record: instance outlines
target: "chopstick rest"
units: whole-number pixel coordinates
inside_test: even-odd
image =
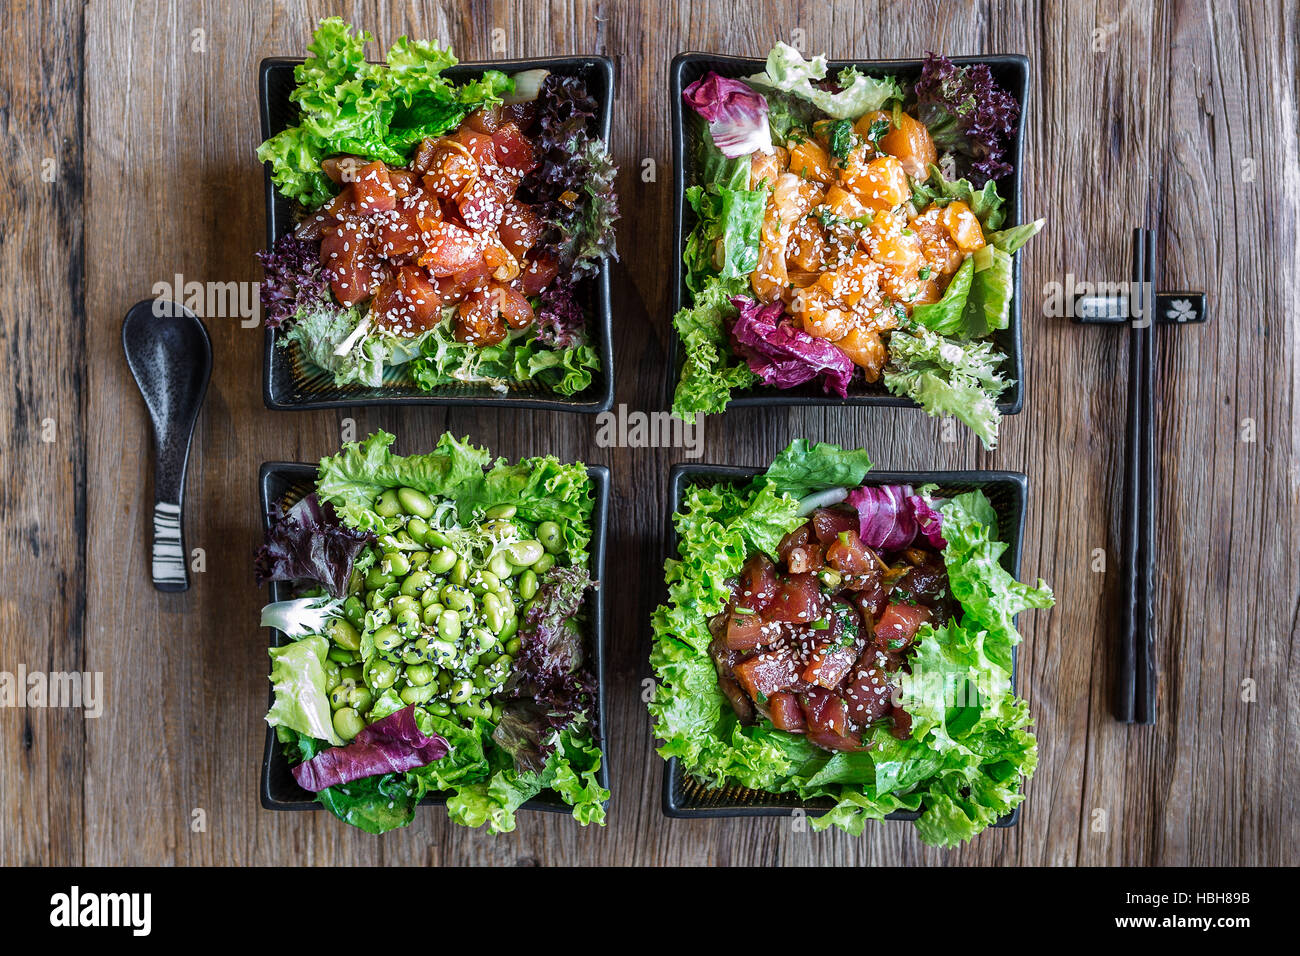
[[[1074,295],[1070,319],[1082,325],[1116,325],[1129,327],[1128,405],[1125,458],[1121,626],[1116,677],[1115,714],[1123,723],[1150,724],[1155,723],[1158,679],[1152,620],[1154,603],[1154,534],[1158,497],[1155,478],[1155,385],[1156,327],[1204,323],[1209,318],[1204,292],[1174,291],[1156,292],[1157,232],[1152,228],[1134,229],[1132,282],[1100,292]]]

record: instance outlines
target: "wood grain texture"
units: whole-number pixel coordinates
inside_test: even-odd
[[[107,709],[94,721],[66,711],[0,711],[0,862],[314,864],[1244,864],[1297,862],[1298,608],[1300,588],[1297,401],[1300,300],[1297,19],[1294,5],[1106,2],[1083,14],[1067,3],[692,3],[480,2],[245,4],[208,2],[21,6],[13,12],[0,64],[6,234],[0,238],[0,372],[17,387],[0,429],[7,479],[0,501],[0,559],[11,588],[0,609],[0,666],[103,671]],[[146,416],[120,353],[121,317],[160,280],[256,281],[264,226],[254,76],[261,56],[302,53],[315,18],[335,12],[367,27],[385,45],[404,32],[449,41],[462,59],[597,52],[615,57],[618,78],[612,148],[621,167],[623,257],[615,270],[617,401],[637,410],[662,408],[668,342],[671,191],[666,67],[679,50],[756,55],[781,38],[843,58],[1024,52],[1033,64],[1022,211],[1050,222],[1022,257],[1028,400],[991,454],[965,432],[945,443],[938,423],[910,410],[744,409],[707,422],[705,461],[760,465],[797,435],[866,447],[881,468],[1001,467],[1026,471],[1032,483],[1023,573],[1054,585],[1057,608],[1024,615],[1019,681],[1034,710],[1042,754],[1020,825],[947,853],[925,848],[906,824],[872,827],[863,838],[803,832],[786,820],[667,821],[660,813],[661,773],[642,700],[650,613],[660,598],[666,473],[682,450],[597,448],[593,419],[559,414],[421,409],[271,414],[260,403],[261,332],[209,316],[216,365],[191,457],[185,526],[207,562],[185,595],[160,595],[147,585],[149,443]],[[497,838],[451,826],[437,809],[421,810],[411,828],[375,840],[322,814],[270,814],[256,803],[268,669],[249,560],[260,533],[255,474],[264,459],[312,460],[335,450],[349,418],[359,435],[383,426],[406,452],[427,449],[446,428],[511,457],[545,452],[611,466],[609,702],[614,800],[606,830],[583,830],[566,818],[524,813],[517,832]],[[1042,315],[1050,282],[1127,279],[1129,235],[1152,191],[1161,214],[1163,285],[1209,291],[1212,324],[1160,334],[1158,347],[1160,723],[1128,728],[1111,719],[1112,649],[1118,622],[1125,335]],[[39,157],[58,158],[56,182],[39,182]],[[57,442],[40,442],[40,420],[57,420]]]

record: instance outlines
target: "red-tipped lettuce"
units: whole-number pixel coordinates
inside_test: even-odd
[[[987,64],[959,67],[946,57],[928,53],[915,89],[919,118],[926,124],[939,151],[951,154],[956,161],[956,174],[949,179],[968,178],[977,190],[990,180],[999,179],[1012,169],[1005,157],[1008,139],[1013,135],[1020,116],[1020,104],[1006,91],[998,86]]]
[[[768,106],[765,98],[746,83],[711,72],[690,85],[683,91],[683,98],[708,124],[713,142],[724,156],[735,158],[748,155],[758,151],[768,153],[772,151],[771,133],[767,118]]]
[[[437,734],[427,735],[417,727],[414,704],[395,712],[365,727],[345,746],[328,749],[292,768],[293,777],[305,790],[319,792],[329,787],[376,775],[400,773],[422,767],[445,756],[450,751],[447,741]]]
[[[854,365],[846,353],[827,340],[811,336],[783,317],[784,305],[779,301],[764,305],[743,295],[730,299],[739,312],[730,330],[731,343],[736,354],[745,359],[751,371],[769,385],[779,388],[788,388],[819,378],[824,390],[845,397],[854,372]]]

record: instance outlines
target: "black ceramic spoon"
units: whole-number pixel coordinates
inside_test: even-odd
[[[182,522],[185,472],[193,428],[206,391],[212,368],[212,350],[207,332],[199,318],[183,306],[161,299],[140,301],[127,313],[122,330],[123,346],[129,366],[146,403],[154,426],[155,460],[152,559],[152,578],[155,588],[164,591],[185,591],[189,586]]]

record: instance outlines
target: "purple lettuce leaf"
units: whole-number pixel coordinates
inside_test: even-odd
[[[934,547],[941,548],[947,545],[942,536],[942,518],[929,497],[917,494],[910,485],[881,485],[856,488],[849,492],[846,502],[859,512],[859,537],[867,546],[883,551],[897,551],[911,546],[919,536],[923,537]]]
[[[746,83],[710,72],[684,89],[683,98],[708,124],[713,142],[724,156],[735,158],[748,155],[757,151],[772,152],[767,100]]]
[[[604,143],[590,132],[589,124],[597,116],[598,104],[580,78],[552,73],[544,80],[535,103],[535,119],[526,131],[537,149],[538,166],[520,184],[519,197],[537,208],[548,227],[535,248],[533,255],[551,254],[559,260],[562,272],[569,271],[576,277],[594,273],[597,259],[602,255],[617,259],[614,224],[620,216],[614,182],[617,171]]]
[[[536,338],[540,344],[566,350],[586,343],[586,317],[577,301],[571,277],[560,276],[541,294],[536,325]]]
[[[319,261],[320,242],[302,239],[291,232],[279,238],[271,249],[255,254],[265,270],[265,277],[260,286],[260,302],[266,328],[279,328],[290,322],[300,310],[317,308],[323,303],[332,303],[326,278],[323,274]]]
[[[845,398],[855,367],[847,354],[826,339],[813,337],[783,317],[784,307],[780,300],[764,305],[743,295],[730,300],[740,312],[730,328],[730,340],[735,353],[745,359],[751,371],[768,384],[778,388],[789,388],[820,377],[823,390]]]
[[[493,739],[513,756],[518,770],[540,769],[553,746],[554,733],[584,715],[595,724],[596,681],[585,659],[582,633],[575,619],[588,588],[598,586],[583,567],[556,567],[546,574],[517,631],[522,647],[503,693],[510,698],[504,707],[504,715]]]
[[[387,716],[362,729],[347,745],[328,749],[293,767],[291,771],[298,784],[310,792],[319,792],[329,787],[373,776],[403,772],[422,767],[445,756],[450,750],[448,742],[438,734],[426,735],[418,728],[415,717],[415,706],[411,705]]]
[[[301,500],[285,513],[274,515],[274,522],[254,560],[254,574],[259,585],[272,581],[313,582],[324,586],[336,598],[345,595],[354,562],[362,549],[375,540],[374,534],[349,528],[340,521],[332,505],[322,501],[313,493]]]
[[[929,130],[937,148],[952,155],[956,162],[955,178],[968,178],[976,189],[981,188],[990,180],[999,179],[1012,170],[1005,157],[1008,144],[1019,120],[1020,103],[997,84],[987,64],[959,67],[945,56],[928,53],[915,86],[918,114]]]

